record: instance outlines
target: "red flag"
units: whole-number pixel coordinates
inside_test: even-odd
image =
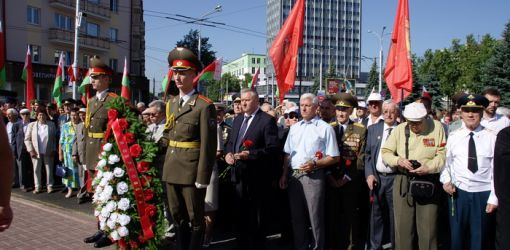
[[[276,75],[279,92],[280,103],[282,103],[286,93],[293,88],[296,75],[297,60],[298,54],[298,50],[303,44],[304,17],[305,15],[305,0],[297,0],[289,15],[272,44],[269,53],[272,60]]]
[[[124,64],[123,75],[121,83],[121,96],[124,97],[128,102],[130,99],[130,95],[131,97],[130,90],[130,83],[127,68],[127,59],[125,56]]]
[[[412,75],[412,65],[410,49],[410,32],[409,11],[408,0],[399,0],[396,17],[392,34],[390,48],[388,55],[384,76],[389,90],[391,94],[393,102],[398,103],[407,97],[412,91],[413,82]],[[401,91],[401,90],[403,90],[403,97]]]
[[[252,79],[251,85],[251,89],[255,89],[256,87],[257,81],[258,83],[258,78],[260,71],[260,66],[255,73]]]
[[[164,78],[162,82],[162,87],[164,91],[163,100],[167,101],[166,100],[166,97],[169,90],[170,85],[173,77],[173,71],[170,69],[169,69],[166,76]]]
[[[30,46],[28,46],[28,48],[26,56],[25,63],[22,75],[21,79],[22,78],[25,82],[26,80],[26,104],[28,109],[32,108],[31,107],[31,104],[30,104],[33,99],[35,99],[35,93],[33,77],[32,62],[31,54],[30,50]]]

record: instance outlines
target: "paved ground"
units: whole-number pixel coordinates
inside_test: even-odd
[[[97,229],[95,219],[92,215],[93,209],[91,203],[77,204],[77,198],[65,199],[63,194],[58,190],[51,194],[44,193],[38,194],[26,193],[22,192],[18,189],[13,189],[11,203],[14,213],[14,218],[13,222],[8,230],[0,234],[0,250],[6,249],[71,249],[75,250],[80,249],[94,249],[93,245],[83,243],[84,238],[94,233]],[[234,240],[229,225],[218,225],[214,233],[212,245],[207,249],[217,250],[215,249],[234,249]],[[288,249],[288,247],[282,247],[279,241],[279,235],[268,236],[267,245],[269,249]],[[102,249],[115,249],[112,245],[110,247]]]

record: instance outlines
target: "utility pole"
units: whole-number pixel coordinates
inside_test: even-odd
[[[84,13],[80,11],[80,0],[76,0],[76,5],[75,24],[74,45],[74,56],[73,60],[74,60],[72,67],[73,67],[73,72],[75,80],[73,87],[72,96],[74,100],[78,100],[78,74],[79,76],[78,67],[78,63],[79,41],[79,29],[81,25],[82,18],[87,15],[82,14]]]
[[[379,80],[379,84],[378,89],[379,87],[379,93],[381,93],[382,89],[382,70],[383,52],[383,36],[385,35],[384,32],[386,28],[386,26],[383,26],[382,30],[380,35],[375,32],[368,30],[368,33],[370,33],[376,36],[379,40]]]
[[[156,83],[154,75],[153,78],[153,98],[156,98],[156,89],[155,91]],[[169,82],[168,84],[170,84]]]

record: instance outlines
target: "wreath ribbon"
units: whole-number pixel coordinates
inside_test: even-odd
[[[136,167],[132,158],[130,154],[128,144],[120,126],[118,123],[118,118],[110,124],[116,141],[121,154],[122,159],[126,167],[129,178],[132,184],[134,190],[134,194],[137,206],[138,213],[143,232],[143,236],[146,241],[154,237],[154,233],[152,229],[152,223],[150,217],[150,215],[145,212],[146,205],[142,186],[138,174]]]

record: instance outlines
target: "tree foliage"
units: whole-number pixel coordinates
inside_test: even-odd
[[[369,72],[367,83],[367,85],[365,89],[365,99],[368,98],[368,97],[374,88],[377,89],[378,87],[379,77],[378,66],[376,60],[374,59]]]
[[[198,56],[198,49],[199,31],[197,30],[191,29],[188,34],[186,34],[182,40],[176,42],[176,47],[183,47],[187,48],[191,50]],[[209,42],[209,38],[201,36],[201,55],[199,59],[202,63],[204,67],[208,65],[214,61],[216,57],[216,52],[212,50],[212,46]]]
[[[505,29],[502,35],[502,40],[495,47],[494,52],[482,69],[482,82],[487,86],[493,86],[499,89],[502,96],[501,100],[501,104],[506,107],[510,106],[510,20],[506,25]]]
[[[239,92],[240,90],[240,80],[235,76],[229,73],[226,73],[222,75],[221,80],[218,81],[214,80],[210,81],[208,86],[207,87],[207,94],[209,99],[216,101],[220,101],[221,99],[221,94],[223,94],[235,92]],[[228,88],[227,90],[227,86],[228,84]]]

